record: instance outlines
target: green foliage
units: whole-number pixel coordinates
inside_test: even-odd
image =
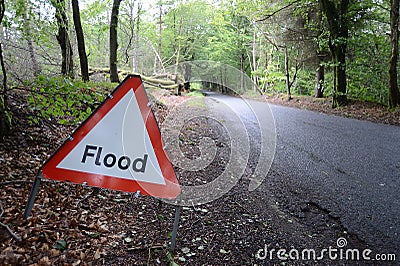
[[[4,101],[3,95],[2,97],[0,94],[0,143],[3,139],[3,137],[9,134],[12,126],[12,114],[9,110]]]
[[[101,67],[108,67],[108,47],[107,47],[109,28],[109,23],[108,12],[112,12],[110,8],[112,1],[108,0],[105,1],[101,0],[97,0],[87,4],[86,8],[82,8],[81,13],[81,17],[83,30],[85,34],[85,42],[86,48],[88,55],[88,62],[90,66]]]
[[[5,105],[4,99],[2,95],[0,95],[0,111],[2,112],[1,114],[5,120],[4,119],[6,126],[10,128],[12,124],[12,114],[9,110],[8,106]]]
[[[250,97],[250,98],[254,98],[260,96],[259,92],[257,90],[257,92],[253,90],[247,90],[244,95]]]
[[[177,4],[166,13],[163,20],[165,27],[162,32],[163,38],[162,49],[163,57],[168,58],[175,58],[175,62],[187,61],[193,59],[201,59],[202,51],[206,43],[209,30],[209,24],[212,18],[212,6],[204,0],[194,0],[192,1],[187,1]],[[167,61],[167,65],[172,63]]]
[[[299,70],[298,75],[297,73],[297,78],[293,86],[292,93],[300,95],[314,95],[315,83],[315,73],[311,71],[307,70]]]
[[[166,257],[167,260],[169,265],[172,266],[179,265],[174,262],[174,254],[171,252],[167,252]]]
[[[286,92],[285,84],[283,47],[287,47],[292,79],[294,62],[301,62],[301,67],[292,88],[294,94],[313,95],[315,87],[315,70],[321,59],[325,65],[325,96],[332,96],[333,78],[333,66],[330,62],[332,58],[329,52],[329,30],[326,18],[322,13],[318,1],[292,0],[273,1],[257,0],[222,0],[218,1],[198,0],[165,0],[151,4],[144,1],[126,0],[121,3],[118,34],[119,42],[118,62],[121,69],[128,69],[150,75],[159,72],[158,58],[160,39],[162,39],[161,60],[165,69],[183,61],[200,60],[211,60],[240,69],[250,76],[259,78],[259,87],[270,92]],[[389,3],[385,1],[352,1],[348,14],[350,36],[332,39],[333,44],[347,43],[347,53],[346,57],[348,93],[349,97],[388,103],[388,60],[390,53]],[[61,62],[59,47],[56,38],[57,26],[55,22],[53,1],[43,0],[34,1],[6,0],[7,11],[3,20],[4,42],[17,49],[7,49],[5,53],[9,66],[15,72],[8,81],[14,83],[31,78],[33,59],[29,51],[31,47],[42,74],[58,73]],[[89,90],[90,86],[60,79],[45,79],[41,77],[29,84],[33,91],[30,97],[30,105],[33,111],[32,122],[47,121],[72,124],[84,119],[88,106],[92,111],[98,95]],[[107,67],[109,63],[108,38],[111,0],[94,0],[81,5],[81,14],[89,65],[96,68]],[[223,83],[223,74],[208,68],[208,78],[216,83]],[[162,34],[160,35],[159,6],[162,5]],[[67,11],[71,23],[71,14]]]
[[[365,31],[353,35],[349,40],[349,44],[350,50],[348,54],[348,65],[347,69],[348,73],[348,94],[352,97],[363,100],[378,102],[386,104],[388,103],[388,73],[387,57],[389,59],[390,51],[390,47],[387,43],[388,38],[387,37],[376,32]]]
[[[157,214],[157,220],[160,221],[164,221],[165,217],[161,214]]]
[[[185,95],[190,96],[191,96],[203,98],[205,96],[203,94],[197,91],[193,91],[189,92],[188,94]]]
[[[286,84],[285,82],[286,78],[283,72],[278,70],[279,69],[278,65],[269,65],[262,75],[260,77],[260,81],[262,85],[262,88],[266,86],[268,91],[281,93],[285,93],[286,91]],[[266,84],[268,85],[263,85]]]
[[[31,119],[31,123],[41,123],[45,122],[76,125],[88,117],[91,113],[103,99],[103,94],[90,86],[92,83],[84,83],[80,81],[72,81],[66,78],[48,78],[44,76],[39,76],[30,86],[32,89],[28,99],[29,106],[32,112]]]

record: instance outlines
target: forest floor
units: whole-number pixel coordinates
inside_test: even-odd
[[[166,265],[176,263],[180,265],[252,265],[270,262],[278,264],[283,262],[276,258],[266,261],[260,259],[257,254],[262,256],[267,249],[283,247],[306,247],[325,248],[336,245],[336,239],[345,235],[352,246],[362,248],[367,246],[349,233],[324,213],[317,215],[324,227],[303,223],[285,210],[281,210],[273,191],[267,195],[261,188],[251,194],[243,188],[251,173],[247,173],[231,191],[216,201],[200,206],[184,207],[182,211],[176,249],[174,254],[168,250],[175,208],[152,197],[142,196],[136,197],[130,193],[85,187],[81,185],[45,180],[41,183],[31,216],[27,219],[22,218],[33,180],[40,166],[63,141],[74,128],[67,126],[29,125],[28,120],[29,112],[23,97],[13,97],[14,126],[11,136],[7,137],[0,145],[0,258],[0,265]],[[199,119],[183,128],[180,139],[184,153],[190,157],[198,154],[198,144],[201,138],[206,135],[218,143],[217,157],[205,171],[192,172],[176,169],[180,184],[187,185],[209,182],[223,170],[225,161],[229,156],[229,147],[224,145],[225,137],[218,126],[207,120]],[[399,113],[386,113],[385,109],[370,104],[351,106],[333,111],[329,110],[329,100],[319,108],[317,101],[310,99],[303,101],[296,98],[289,103],[276,96],[271,102],[335,114],[341,111],[341,115],[399,125]],[[158,104],[155,114],[159,123],[163,121],[168,111],[167,107]],[[170,107],[182,101],[185,97],[170,96],[165,98],[165,103]],[[314,206],[305,206],[312,214]],[[321,260],[322,265],[328,262]]]

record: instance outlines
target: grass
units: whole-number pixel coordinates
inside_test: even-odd
[[[186,96],[197,97],[201,98],[205,97],[203,94],[197,91],[192,91],[188,93],[187,92]]]

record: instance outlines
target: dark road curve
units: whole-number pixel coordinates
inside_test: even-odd
[[[274,117],[277,137],[276,152],[272,168],[286,178],[281,181],[300,192],[299,198],[306,199],[311,199],[340,219],[341,224],[350,232],[369,245],[385,252],[399,252],[400,244],[400,127],[373,123],[323,114],[281,106],[269,105]],[[229,106],[237,112],[245,124],[256,124],[255,117],[263,115],[268,107],[267,103],[251,101],[253,111],[245,101],[235,97],[213,94],[208,96],[214,100]],[[260,135],[256,126],[249,130],[249,139],[258,139]]]

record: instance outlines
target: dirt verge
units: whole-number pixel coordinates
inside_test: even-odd
[[[337,108],[332,108],[332,97],[322,98],[317,98],[310,96],[292,96],[293,100],[287,101],[287,96],[280,94],[281,95],[267,96],[257,96],[256,99],[261,100],[265,100],[272,104],[276,104],[286,106],[303,109],[328,114],[361,120],[365,120],[373,122],[400,126],[400,108],[393,110],[389,110],[387,106],[373,102],[368,102],[352,99],[348,99],[348,105]]]

